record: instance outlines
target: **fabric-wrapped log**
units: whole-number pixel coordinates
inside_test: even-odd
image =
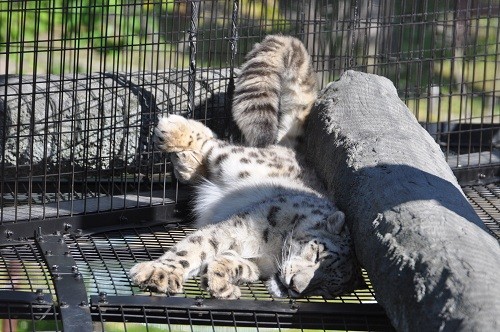
[[[499,331],[500,291],[498,284],[500,272],[500,248],[498,243],[489,233],[466,199],[439,147],[419,124],[398,96],[395,87],[388,79],[374,75],[348,71],[336,82],[331,83],[322,93],[310,117],[306,134],[308,157],[328,187],[329,192],[347,216],[348,224],[352,232],[358,258],[369,274],[379,301],[384,307],[394,326],[401,331]]]
[[[155,125],[157,117],[172,113],[199,118],[212,118],[208,123],[220,136],[227,126],[230,102],[223,92],[228,89],[230,74],[230,69],[198,71],[191,87],[194,91],[192,114],[187,114],[188,108],[189,72],[184,70],[161,73],[144,72],[115,74],[111,73],[97,73],[89,75],[69,75],[65,76],[49,75],[0,76],[0,162],[4,163],[3,175],[42,174],[52,167],[57,171],[72,171],[80,169],[115,169],[117,165],[132,172],[138,172],[142,166],[149,166],[151,128]]]

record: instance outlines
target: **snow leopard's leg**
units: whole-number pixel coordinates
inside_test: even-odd
[[[241,295],[241,291],[238,285],[247,282],[253,282],[259,280],[259,270],[256,264],[242,257],[235,250],[228,250],[216,256],[213,261],[209,262],[202,271],[201,279],[203,287],[207,289],[213,297],[224,299],[238,299]]]
[[[190,277],[199,274],[201,266],[213,260],[220,251],[225,249],[220,241],[220,236],[229,240],[232,230],[225,231],[217,229],[213,226],[209,226],[196,231],[179,242],[156,260],[139,263],[132,267],[129,274],[133,283],[138,285],[142,288],[150,288],[158,292],[169,293],[177,293],[182,291],[183,287],[183,282]]]
[[[155,131],[154,141],[157,147],[162,150],[171,154],[171,160],[174,166],[174,172],[179,181],[188,183],[192,182],[200,176],[206,176],[206,170],[204,160],[204,155],[209,149],[207,142],[217,141],[213,132],[201,122],[185,118],[178,115],[169,115],[168,117],[160,119]]]

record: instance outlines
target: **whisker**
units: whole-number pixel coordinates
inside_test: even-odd
[[[274,257],[276,264],[278,272],[280,273],[282,272],[282,268],[281,263],[277,256],[275,254]]]

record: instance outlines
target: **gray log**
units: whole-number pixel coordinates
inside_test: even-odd
[[[157,117],[169,113],[188,115],[188,85],[189,73],[185,70],[162,73],[147,72],[122,74],[98,73],[90,75],[0,76],[0,163],[4,163],[3,176],[24,174],[37,175],[52,167],[57,171],[71,171],[77,169],[110,169],[117,165],[137,173],[139,167],[148,165],[150,152],[149,138]],[[194,118],[212,117],[212,128],[220,132],[226,123],[217,123],[224,119],[224,107],[229,104],[221,91],[226,91],[229,81],[230,73],[228,69],[213,71],[199,71],[194,82]]]
[[[326,184],[331,195],[345,212],[353,236],[358,258],[371,277],[378,301],[383,305],[394,326],[400,331],[499,331],[500,309],[500,248],[498,243],[489,233],[464,196],[439,147],[419,124],[398,96],[392,82],[380,76],[348,71],[338,81],[331,84],[324,90],[310,118],[306,134],[308,157]]]

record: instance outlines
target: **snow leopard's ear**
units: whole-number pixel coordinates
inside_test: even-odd
[[[328,231],[334,234],[340,234],[344,226],[345,222],[345,215],[342,211],[338,211],[329,216],[326,222]]]

